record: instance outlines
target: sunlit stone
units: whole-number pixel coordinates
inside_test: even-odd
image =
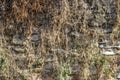
[[[99,48],[103,49],[101,48],[105,48],[106,47],[102,44],[100,44],[99,47]]]
[[[118,73],[117,78],[120,79],[120,73]]]
[[[106,50],[103,49],[102,54],[109,55],[115,55],[115,53],[112,49]]]

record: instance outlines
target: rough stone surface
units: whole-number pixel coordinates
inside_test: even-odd
[[[117,11],[117,4],[118,4],[116,0],[27,0],[1,0],[0,3],[0,23],[3,23],[4,28],[0,30],[1,35],[3,35],[6,47],[10,46],[10,53],[13,57],[13,55],[17,56],[17,59],[15,58],[13,62],[20,69],[25,68],[29,70],[29,69],[34,68],[39,69],[39,70],[38,74],[42,74],[43,80],[56,80],[52,78],[59,78],[59,80],[62,75],[62,78],[70,76],[74,80],[107,80],[107,76],[105,75],[108,73],[102,72],[103,71],[108,71],[109,74],[111,74],[108,69],[109,68],[102,69],[104,68],[104,64],[109,63],[109,59],[106,60],[106,55],[102,56],[102,55],[98,53],[101,52],[104,48],[105,52],[108,48],[111,49],[110,46],[118,46],[120,42],[116,39],[120,38],[119,34],[120,34],[118,29],[116,30],[118,16],[119,14]],[[112,48],[112,50],[119,51],[119,49],[117,48]],[[13,78],[12,76],[11,80],[16,80],[17,78],[18,77]],[[24,59],[21,59],[22,55],[23,54],[25,55]],[[90,74],[85,74],[85,73],[84,71],[85,71]],[[100,74],[99,68],[101,72],[101,78],[99,72]],[[38,68],[42,68],[43,71],[39,71],[42,70]],[[32,70],[31,71],[31,73],[35,73]],[[3,80],[6,80],[8,79],[5,79],[3,76]],[[55,50],[51,51],[53,50],[51,49],[57,49]],[[113,41],[116,40],[116,43]],[[117,67],[119,64],[118,62]],[[18,57],[19,54],[20,57]],[[2,39],[1,42],[2,44]],[[31,55],[33,56],[28,56]],[[84,68],[85,70],[83,71]],[[21,75],[23,74],[18,74]],[[24,79],[19,79],[22,80]]]

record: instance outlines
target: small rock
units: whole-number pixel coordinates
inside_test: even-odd
[[[49,70],[53,69],[53,67],[52,63],[46,63],[44,67],[46,71]]]
[[[104,50],[103,48],[102,54],[109,55],[115,55],[116,54],[112,49]]]
[[[110,29],[103,30],[105,31],[103,32],[107,34],[112,33],[113,30],[109,28]]]
[[[102,49],[106,47],[105,46],[104,44],[100,44],[99,47],[100,48]]]
[[[79,65],[74,65],[72,66],[72,70],[75,74],[75,72],[79,72],[80,70],[80,69]]]
[[[32,42],[36,42],[40,40],[40,38],[39,34],[32,34],[31,39]]]
[[[76,32],[72,32],[71,34],[77,37],[80,37],[80,33]]]
[[[120,79],[120,74],[119,72],[117,78]]]
[[[20,47],[17,47],[17,46],[13,48],[12,49],[17,52],[24,53],[25,51],[25,49]]]
[[[14,43],[12,44],[22,45],[23,43],[23,41],[21,40],[19,35],[15,35],[13,38],[12,42]]]

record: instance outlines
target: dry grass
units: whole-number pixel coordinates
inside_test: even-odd
[[[0,4],[1,4],[6,8],[2,10],[1,14],[2,18],[0,25],[1,29],[0,30],[1,37],[0,41],[1,43],[0,50],[1,48],[0,59],[0,80],[35,80],[32,78],[43,78],[43,80],[117,80],[116,77],[118,69],[119,63],[119,55],[111,56],[107,56],[100,54],[100,50],[98,47],[98,40],[100,36],[105,36],[105,34],[97,29],[102,29],[104,23],[109,23],[103,18],[107,15],[106,11],[108,7],[104,6],[104,10],[99,0],[93,1],[92,0],[93,4],[91,6],[97,5],[98,9],[99,10],[91,9],[90,8],[89,0],[14,0],[10,0],[11,2],[7,2],[1,0]],[[119,6],[120,0],[113,2],[117,3],[114,9],[115,9],[117,17],[112,21],[113,27],[113,31],[110,35],[114,45],[120,36],[120,17],[119,12],[120,14]],[[11,52],[11,48],[12,44],[12,40],[15,34],[22,34],[24,44],[26,52],[25,53],[15,54]],[[30,38],[36,28],[37,28],[41,39],[36,49],[35,44],[31,42]],[[4,60],[4,65],[2,61],[2,60]],[[99,1],[96,3],[94,2]]]

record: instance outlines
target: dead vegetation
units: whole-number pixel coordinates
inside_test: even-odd
[[[117,80],[116,76],[119,70],[119,55],[111,56],[106,56],[101,54],[98,46],[99,41],[105,42],[106,38],[112,41],[112,44],[106,44],[109,45],[117,45],[117,41],[119,41],[120,35],[120,12],[119,8],[120,2],[119,0],[113,1],[115,0],[57,0],[0,0],[0,40],[1,44],[0,49],[0,80]]]

